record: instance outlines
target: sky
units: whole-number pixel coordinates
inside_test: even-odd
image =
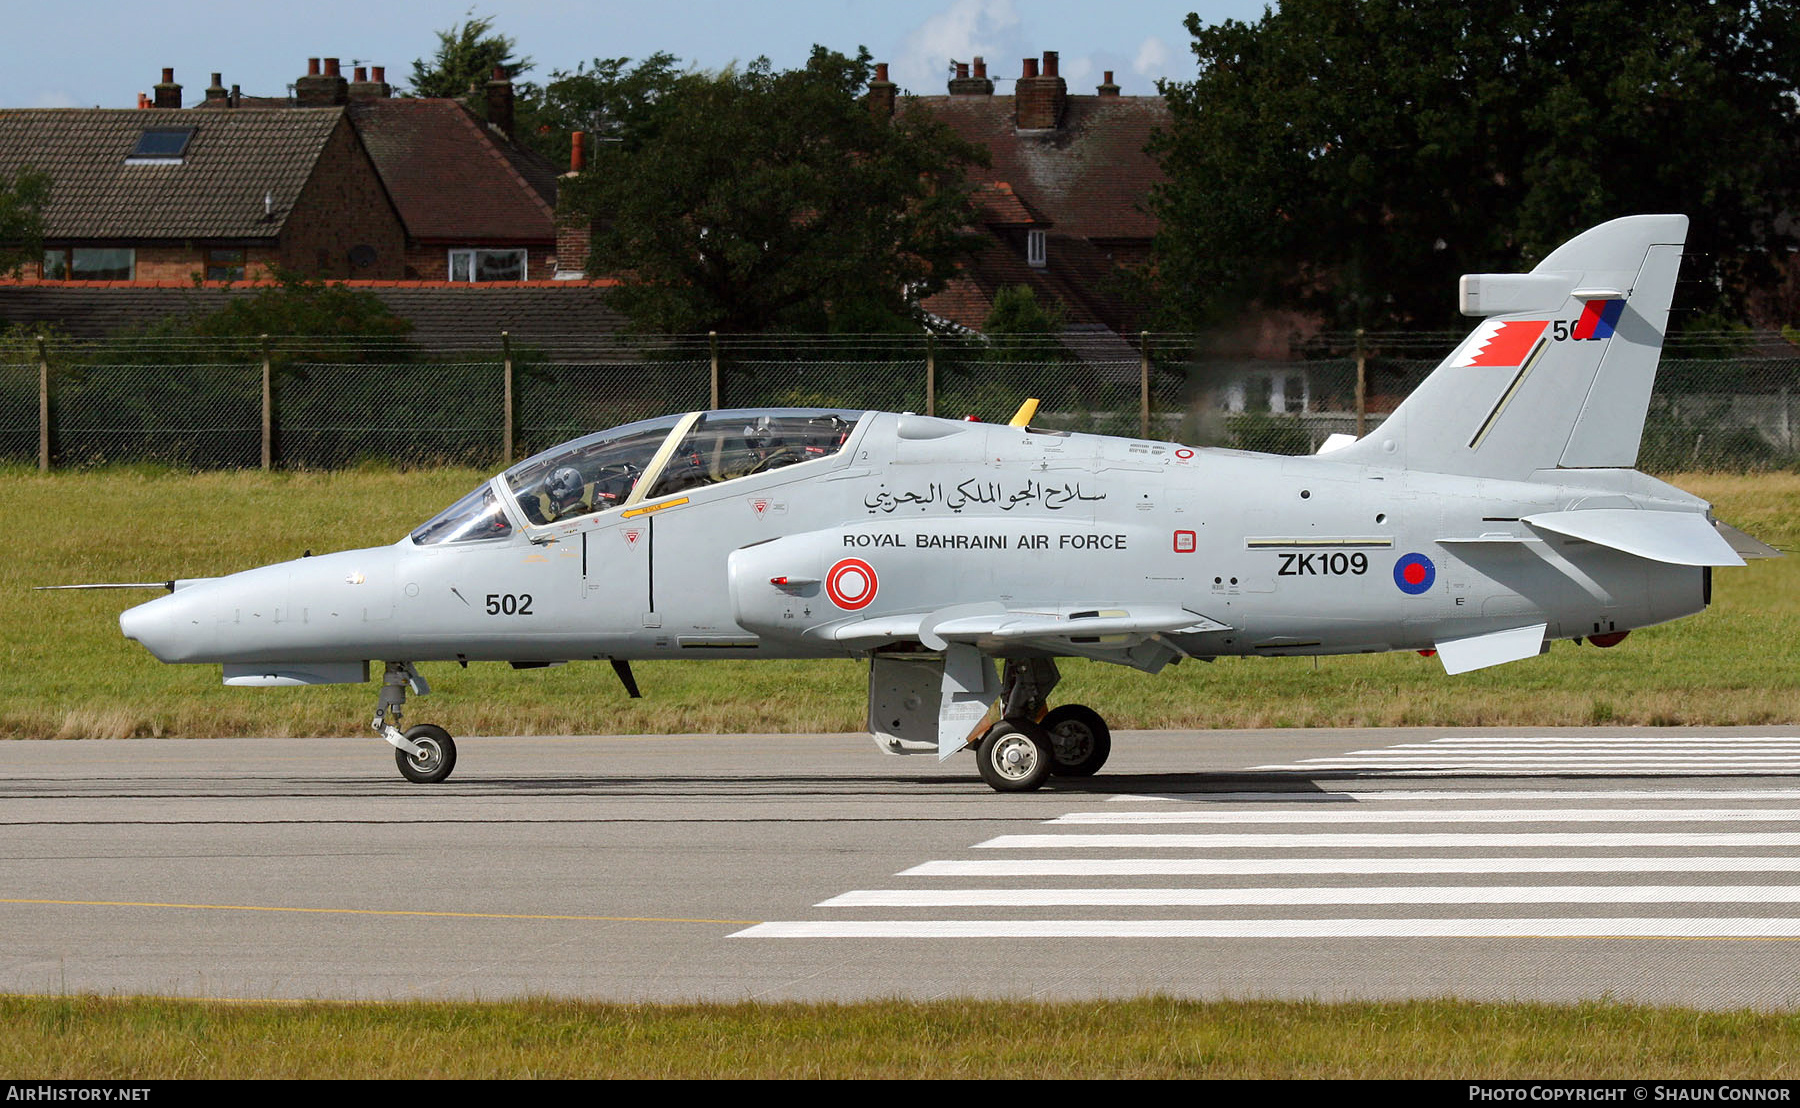
[[[435,53],[437,35],[473,15],[492,17],[496,30],[516,40],[516,52],[536,63],[523,79],[540,81],[598,57],[643,57],[662,50],[707,71],[765,56],[779,69],[801,65],[814,42],[848,54],[866,45],[905,92],[943,94],[950,62],[983,55],[1000,94],[1008,94],[1025,58],[1056,50],[1071,93],[1091,93],[1110,69],[1125,96],[1153,94],[1157,79],[1191,80],[1194,69],[1183,20],[1194,11],[1207,23],[1261,18],[1266,0],[911,0],[494,0],[120,0],[44,3],[9,5],[7,61],[0,65],[0,107],[133,107],[171,65],[188,106],[199,101],[213,71],[248,95],[282,95],[312,57],[339,57],[348,78],[353,64],[386,65],[389,83],[405,83],[414,60]]]

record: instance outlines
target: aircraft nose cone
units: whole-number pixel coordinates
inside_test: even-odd
[[[174,597],[161,597],[126,610],[119,615],[120,630],[126,638],[140,643],[161,660],[170,662],[177,635],[174,618]]]

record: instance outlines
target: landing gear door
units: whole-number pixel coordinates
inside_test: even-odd
[[[870,672],[868,727],[879,749],[892,754],[936,753],[942,761],[963,748],[997,696],[998,689],[993,662],[972,646],[951,643],[943,654],[875,655]]]

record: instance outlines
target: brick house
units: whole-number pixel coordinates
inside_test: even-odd
[[[0,110],[0,173],[32,166],[51,176],[44,261],[25,278],[52,281],[243,281],[266,277],[277,266],[317,278],[373,280],[526,281],[556,274],[555,170],[546,160],[510,142],[512,86],[501,74],[488,84],[489,123],[456,100],[391,98],[381,70],[346,81],[334,59],[312,59],[290,98],[254,98],[223,89],[217,73],[197,110],[183,111],[181,87],[166,68],[152,98],[140,97],[140,109]]]
[[[460,99],[394,98],[382,67],[355,67],[353,79],[343,78],[337,58],[312,58],[306,75],[295,81],[292,103],[296,108],[344,108],[406,230],[401,276],[409,279],[466,281],[523,281],[553,277],[556,270],[556,168],[545,159],[512,141],[513,91],[510,79],[499,69],[485,85],[485,121]],[[229,110],[241,98],[222,89],[217,73],[200,108]]]
[[[31,278],[71,281],[244,280],[279,266],[329,278],[402,276],[405,229],[344,109],[247,109],[203,115],[158,106],[150,109],[40,109],[0,111],[0,172],[10,175],[29,165],[50,175],[53,189],[46,210],[45,258]]]
[[[965,139],[988,148],[992,162],[975,194],[987,242],[947,288],[924,302],[925,310],[958,327],[979,332],[1000,288],[1017,284],[1031,288],[1041,303],[1060,307],[1069,330],[1064,341],[1091,353],[1122,348],[1120,337],[1138,330],[1139,313],[1110,280],[1122,268],[1147,261],[1158,223],[1146,206],[1150,189],[1164,178],[1159,166],[1144,149],[1155,129],[1168,123],[1168,110],[1161,96],[1122,96],[1109,71],[1094,95],[1071,95],[1059,71],[1057,52],[1045,52],[1042,59],[1025,58],[1012,95],[997,95],[982,58],[958,65],[945,95],[909,97],[901,104],[882,64],[869,92],[872,111],[926,109]]]

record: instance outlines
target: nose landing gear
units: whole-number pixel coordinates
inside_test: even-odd
[[[456,748],[448,732],[440,726],[427,724],[417,725],[402,733],[399,728],[408,688],[418,695],[429,694],[429,685],[410,662],[387,662],[372,728],[394,747],[396,763],[401,774],[410,781],[417,783],[434,783],[443,781],[449,776],[456,762]]]

